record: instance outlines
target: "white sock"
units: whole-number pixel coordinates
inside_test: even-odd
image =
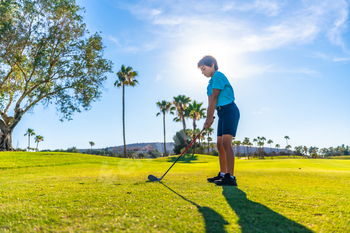
[[[225,173],[221,172],[220,171],[220,176],[224,177]]]

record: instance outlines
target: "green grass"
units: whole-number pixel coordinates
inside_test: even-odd
[[[177,157],[161,158],[153,160],[135,160],[66,153],[51,153],[0,152],[0,232],[169,232],[350,232],[350,160],[324,159],[292,159],[236,160],[236,174],[239,187],[220,187],[206,182],[207,177],[216,175],[218,171],[218,157],[200,155],[196,156],[186,155],[170,170],[161,183],[147,181],[147,176],[151,174],[161,177]]]

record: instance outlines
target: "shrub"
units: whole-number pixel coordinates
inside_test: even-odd
[[[157,150],[150,150],[149,155],[150,153],[151,158],[156,158],[161,156],[160,152]]]

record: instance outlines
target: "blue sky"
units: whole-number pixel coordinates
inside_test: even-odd
[[[23,135],[27,128],[33,128],[37,134],[44,136],[44,141],[39,144],[39,149],[66,149],[73,146],[80,148],[89,148],[89,141],[94,141],[96,148],[122,145],[122,90],[113,86],[116,76],[122,64],[133,67],[139,74],[139,85],[126,88],[126,143],[163,142],[163,126],[162,117],[156,117],[157,109],[156,102],[163,100],[171,101],[177,95],[185,95],[207,107],[206,88],[208,81],[197,68],[197,61],[208,53],[217,58],[220,71],[228,77],[235,91],[236,103],[242,113],[236,140],[243,140],[245,136],[251,139],[261,136],[280,144],[283,149],[286,145],[285,134],[290,137],[289,143],[292,147],[301,145],[323,147],[350,145],[350,104],[350,62],[349,1],[341,0],[287,0],[283,1],[265,0],[246,1],[150,0],[79,0],[78,5],[85,7],[84,20],[91,33],[100,32],[105,46],[105,57],[114,63],[114,73],[108,74],[102,98],[93,104],[90,111],[75,114],[72,121],[60,122],[54,106],[45,109],[40,105],[35,107],[33,113],[26,114],[13,133],[13,147],[26,148],[28,140]],[[181,129],[182,125],[172,121],[173,115],[166,115],[167,142],[171,142],[175,133]],[[186,128],[192,128],[192,122],[188,119]],[[201,120],[197,125],[201,128],[205,120]]]

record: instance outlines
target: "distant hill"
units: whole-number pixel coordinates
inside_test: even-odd
[[[147,143],[139,143],[127,144],[126,147],[129,148],[141,147],[142,148],[146,147],[150,145],[154,147],[153,148],[154,150],[158,150],[161,153],[165,152],[164,151],[164,143],[160,142],[151,142]],[[171,153],[173,152],[174,144],[173,142],[169,142],[167,143],[166,144],[166,150]],[[111,150],[114,148],[122,148],[125,146],[121,145],[119,146],[109,147],[109,150]]]
[[[154,150],[158,150],[161,153],[165,152],[164,151],[164,143],[162,142],[150,142],[148,143],[139,143],[127,144],[126,147],[129,148],[133,148],[138,147],[143,148],[147,147],[152,146]],[[173,142],[169,142],[167,143],[166,144],[166,148],[169,153],[173,153],[174,144]],[[107,148],[110,150],[112,150],[116,148],[121,148],[125,147],[122,145],[118,145],[120,146],[112,146]],[[90,150],[90,148],[88,149],[79,149],[80,152],[84,152],[85,151]],[[94,148],[92,149],[96,149],[98,148]]]
[[[147,147],[152,146],[154,150],[158,150],[161,153],[165,152],[164,151],[164,143],[160,142],[151,142],[147,143],[139,143],[127,144],[126,146],[127,148],[131,148],[140,147],[140,149]],[[239,150],[240,153],[246,153],[247,151],[246,147],[241,145],[242,146],[235,146],[234,151],[236,154]],[[264,151],[269,154],[272,150],[273,151],[277,152],[284,151],[286,150],[282,148],[277,150],[278,149],[274,148],[264,147]],[[173,142],[169,142],[167,143],[166,144],[166,148],[169,153],[173,153],[174,144]],[[123,144],[118,146],[112,146],[107,148],[112,151],[113,149],[118,148],[123,148]],[[248,149],[250,154],[259,149],[256,147],[252,147]],[[79,149],[80,153],[85,151],[90,150],[90,148],[86,149]],[[95,149],[99,149],[97,148],[92,148]],[[98,148],[101,149],[103,148]]]

